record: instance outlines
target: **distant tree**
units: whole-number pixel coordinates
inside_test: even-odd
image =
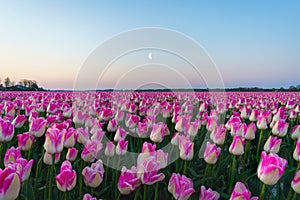
[[[291,91],[293,91],[297,89],[295,86],[290,86],[289,89]]]
[[[4,79],[4,83],[5,87],[9,87],[11,85],[11,81],[9,77],[7,77]]]
[[[300,85],[297,85],[296,87],[299,91],[300,89]]]
[[[11,86],[15,86],[15,81],[12,81],[10,85]]]

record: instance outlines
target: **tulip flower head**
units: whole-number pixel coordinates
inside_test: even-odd
[[[283,174],[287,164],[287,161],[276,154],[271,154],[273,153],[267,154],[267,153],[263,151],[261,154],[261,160],[257,169],[257,175],[258,177],[264,184],[269,185],[275,185],[281,177]]]
[[[183,175],[173,173],[169,181],[168,186],[168,190],[173,196],[176,200],[187,200],[195,191],[193,187],[193,181],[189,178]]]
[[[218,200],[220,198],[220,194],[217,192],[212,190],[211,188],[207,189],[206,190],[205,186],[201,186],[200,191],[200,196],[199,200]]]
[[[60,169],[60,173],[57,175],[56,176],[56,181],[58,189],[63,192],[69,191],[73,189],[75,187],[76,183],[77,176],[76,175],[76,171],[72,169],[72,166],[70,162],[66,160],[66,161],[63,162]]]
[[[101,160],[99,160],[95,163],[92,163],[91,167],[85,167],[82,172],[83,178],[84,176],[84,181],[87,186],[94,188],[98,187],[101,183],[103,179],[104,169],[103,164]]]

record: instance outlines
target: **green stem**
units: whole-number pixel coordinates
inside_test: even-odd
[[[34,185],[35,189],[34,191],[37,191],[37,187],[39,174],[40,164],[42,160],[44,155],[44,150],[42,154],[42,155],[39,160],[37,164],[35,178],[35,187]]]
[[[144,189],[143,200],[146,200],[147,198],[146,199],[147,195],[147,185],[144,185]]]
[[[64,200],[67,200],[68,198],[68,192],[66,192],[68,191],[64,192]]]
[[[158,190],[159,182],[156,183],[155,191],[155,195],[154,200],[158,200]]]
[[[109,156],[107,160],[106,171],[103,173],[105,173],[104,182],[105,185],[108,185],[105,183],[107,183],[108,169],[109,169],[108,164],[109,166]]]
[[[52,188],[53,174],[55,162],[55,154],[52,154],[52,163],[50,171],[49,182],[48,195],[48,199],[52,199],[51,194],[52,196]]]
[[[95,195],[94,194],[94,188],[92,186],[91,191],[91,196]]]
[[[265,199],[264,198],[266,187],[267,186],[263,183],[261,190],[261,192],[259,198],[261,200]]]
[[[134,200],[137,200],[138,198],[140,187],[135,191],[135,193]]]
[[[258,158],[259,157],[260,147],[261,142],[263,134],[263,130],[261,130],[260,133],[259,142],[258,140],[257,150],[256,157]]]
[[[235,173],[236,163],[236,155],[233,155],[232,160],[231,170],[230,175],[230,183],[229,192],[230,194],[233,188],[233,186],[235,179],[235,175],[234,171]]]
[[[207,164],[205,169],[203,177],[203,179],[202,183],[203,181],[202,185],[204,185],[205,179],[208,174],[208,173],[210,166],[211,165]]]
[[[28,151],[27,160],[29,161],[30,160],[31,150]]]
[[[84,162],[85,161],[81,160],[80,172],[79,181],[79,198],[81,198],[82,194],[83,180],[82,169],[83,171]]]
[[[183,175],[186,175],[186,173],[188,161],[185,161],[183,171]]]
[[[297,195],[299,195],[295,192],[293,196],[292,200],[296,200],[297,199]]]
[[[243,171],[245,169],[245,165],[246,165],[249,152],[251,144],[251,140],[246,140],[245,152],[243,162]]]

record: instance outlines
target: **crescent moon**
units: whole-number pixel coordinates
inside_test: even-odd
[[[149,53],[148,56],[149,60],[152,60],[152,53]]]

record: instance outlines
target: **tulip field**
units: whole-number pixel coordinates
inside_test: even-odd
[[[246,199],[295,200],[300,198],[300,93],[294,92],[144,92],[115,91],[113,92],[0,92],[0,200],[17,199],[21,200],[44,199],[109,199],[140,200],[175,199],[181,200],[192,199],[209,200],[226,199],[235,200]]]

